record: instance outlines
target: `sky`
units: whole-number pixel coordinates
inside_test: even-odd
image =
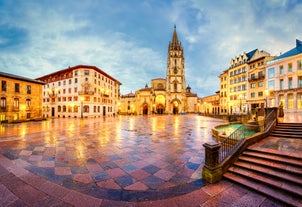
[[[229,0],[222,1],[217,0],[90,0],[0,0],[0,71],[14,74],[34,79],[71,66],[82,65],[91,65],[96,66],[122,83],[120,90],[122,95],[132,92],[149,85],[152,78],[166,78],[168,44],[172,39],[175,24],[178,36],[184,48],[186,82],[199,97],[215,94],[219,89],[219,75],[230,66],[230,60],[239,55],[257,48],[268,52],[272,55],[279,55],[295,47],[295,39],[302,39],[302,1],[288,0],[247,0],[243,1]]]

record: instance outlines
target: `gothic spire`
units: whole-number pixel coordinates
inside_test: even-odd
[[[174,31],[173,35],[172,42],[173,45],[177,45],[179,42],[178,43],[178,38],[176,30],[176,25],[174,25]]]
[[[172,40],[169,45],[169,48],[172,49],[176,50],[181,49],[181,44],[178,40],[178,38],[176,30],[176,25],[174,25],[174,30]]]

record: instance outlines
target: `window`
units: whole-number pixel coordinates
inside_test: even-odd
[[[76,83],[78,83],[78,79],[76,77],[74,81]]]
[[[294,107],[294,101],[293,94],[289,94],[287,95],[288,103],[288,109],[293,109]]]
[[[31,86],[29,85],[27,85],[27,94],[31,94]]]
[[[246,72],[246,68],[244,66],[242,69],[242,72]]]
[[[258,87],[262,87],[263,85],[263,81],[259,82],[258,83]]]
[[[298,76],[298,88],[302,88],[302,76]]]
[[[302,70],[302,60],[298,60],[297,63],[297,70]]]
[[[76,76],[78,76],[78,71],[75,71],[74,74]]]
[[[66,112],[66,107],[67,106],[63,105],[63,112]]]
[[[242,81],[245,81],[246,80],[246,76],[242,76]]]
[[[251,80],[255,80],[256,78],[255,79],[255,74],[251,74]]]
[[[6,86],[7,88],[6,81],[2,81],[1,84],[2,91],[6,91]]]
[[[263,78],[264,76],[262,71],[258,72],[258,78]]]
[[[69,84],[72,84],[72,79],[69,79]]]
[[[288,63],[288,72],[292,72],[292,63]]]
[[[58,82],[58,86],[61,86],[61,82]]]
[[[253,91],[251,94],[251,98],[254,98],[255,97],[255,93]]]
[[[246,90],[246,85],[242,85],[242,90]]]
[[[268,71],[268,78],[274,78],[274,68],[269,68]]]
[[[252,83],[251,86],[251,88],[255,88],[255,83]]]
[[[280,79],[280,90],[284,90],[284,80],[282,79]]]
[[[15,83],[15,92],[20,92],[20,87],[19,83]]]
[[[274,86],[275,84],[274,80],[270,80],[272,81],[268,81],[268,89],[270,90],[274,90]]]
[[[292,83],[292,79],[291,76],[288,80],[288,89],[292,89],[293,87]]]
[[[6,108],[6,99],[7,98],[3,97],[2,96],[0,104],[1,110],[5,110]]]
[[[14,109],[19,109],[19,99],[18,98],[14,98],[14,104],[13,105]]]
[[[61,106],[58,106],[58,112],[61,112]]]
[[[259,92],[258,93],[258,97],[262,97],[263,96],[263,92],[261,91]]]
[[[280,65],[279,68],[279,74],[282,75],[284,74],[284,70],[283,65]]]
[[[298,93],[297,96],[297,107],[298,109],[302,109],[302,93]]]
[[[26,99],[26,107],[29,108],[30,108],[31,104],[31,100],[30,99]]]
[[[89,75],[89,70],[84,70],[84,75]]]
[[[174,84],[174,90],[177,91],[177,84]]]
[[[66,81],[64,79],[63,84],[64,85],[66,85]]]

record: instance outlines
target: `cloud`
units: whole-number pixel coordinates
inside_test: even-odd
[[[182,1],[120,1],[116,0],[108,1],[87,1],[83,2],[65,1],[17,1],[5,1],[0,3],[0,70],[34,78],[71,66],[80,64],[95,65],[122,82],[121,93],[128,93],[150,84],[151,79],[161,77],[165,78],[168,44],[172,37],[174,23],[176,24],[178,36],[184,48],[187,82],[192,87],[192,91],[200,96],[205,96],[215,93],[219,88],[219,80],[217,76],[229,67],[229,63],[232,58],[244,52],[248,52],[256,48],[268,51],[273,55],[277,55],[290,49],[295,46],[295,38],[301,38],[302,30],[300,24],[302,5],[297,1],[279,1],[269,0],[264,2],[259,0],[238,2],[239,1],[200,1],[196,0]]]

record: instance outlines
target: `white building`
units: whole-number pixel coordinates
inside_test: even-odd
[[[94,66],[79,65],[67,68],[44,76],[36,79],[46,83],[43,88],[43,117],[95,117],[115,115],[118,111],[118,105],[120,93],[120,87],[121,83],[100,69]]]
[[[266,68],[267,80],[266,86],[268,90],[267,97],[267,103],[269,107],[279,107],[282,101],[284,112],[302,112],[302,42],[296,39],[296,47],[290,50],[279,56],[275,59],[271,61],[267,62]]]

